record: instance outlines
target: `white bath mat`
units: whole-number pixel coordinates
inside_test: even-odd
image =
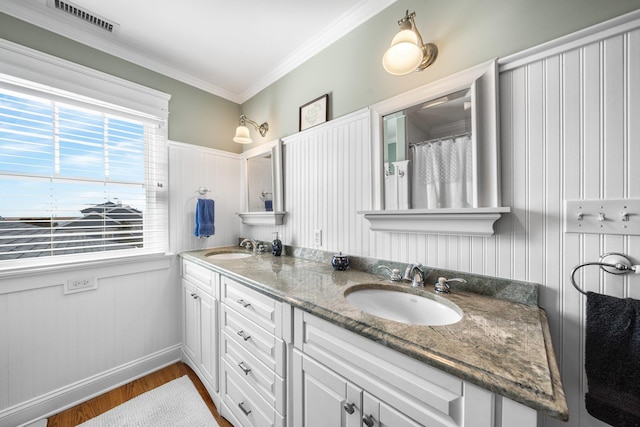
[[[211,413],[188,376],[183,376],[134,398],[102,414],[79,425],[78,427],[219,427]]]

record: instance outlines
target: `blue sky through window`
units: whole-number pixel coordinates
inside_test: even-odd
[[[81,216],[81,209],[110,201],[121,202],[141,211],[145,211],[144,168],[145,130],[143,123],[44,99],[0,90],[0,216],[7,218],[26,217],[59,217],[68,218]]]

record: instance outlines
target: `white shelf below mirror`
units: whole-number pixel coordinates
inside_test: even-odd
[[[496,208],[432,209],[422,210],[419,209],[388,211],[359,211],[370,223],[370,230],[375,231],[423,234],[437,234],[483,236],[490,236],[494,234],[494,224],[504,214],[510,213],[511,209],[507,207],[498,207]]]
[[[284,219],[286,212],[282,211],[274,212],[242,212],[238,213],[243,223],[247,225],[283,225]]]

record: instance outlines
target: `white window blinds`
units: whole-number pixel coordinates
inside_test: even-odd
[[[167,141],[164,119],[109,103],[0,74],[0,266],[10,260],[23,260],[57,256],[85,259],[101,259],[105,257],[165,252],[167,248],[168,222],[166,189],[167,175]]]

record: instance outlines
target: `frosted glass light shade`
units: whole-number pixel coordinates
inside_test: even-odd
[[[245,126],[238,126],[236,130],[236,133],[233,139],[234,142],[242,144],[248,144],[252,143],[252,141],[250,137],[249,129]]]
[[[411,30],[407,29],[399,32],[393,39],[390,47],[385,53],[382,60],[383,66],[388,73],[395,75],[403,75],[413,72],[421,64],[423,57],[423,53],[421,48],[418,44],[418,39],[416,33]]]

